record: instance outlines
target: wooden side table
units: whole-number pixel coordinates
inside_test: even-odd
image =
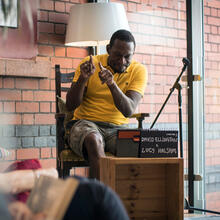
[[[119,195],[125,206],[131,219],[170,220],[183,220],[184,210],[183,203],[184,205],[183,180],[183,159],[177,158],[126,158],[107,157],[101,158],[100,171],[100,180],[111,187]]]

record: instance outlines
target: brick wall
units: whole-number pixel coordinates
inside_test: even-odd
[[[86,48],[72,48],[64,46],[66,25],[70,8],[73,4],[82,3],[77,1],[67,0],[63,1],[41,0],[39,6],[38,13],[37,32],[38,36],[37,45],[38,53],[35,62],[50,62],[52,69],[46,74],[37,75],[41,72],[37,67],[30,68],[24,72],[26,59],[17,63],[12,60],[0,59],[0,65],[5,71],[0,78],[1,94],[0,110],[2,118],[7,120],[2,126],[2,130],[11,129],[11,133],[0,133],[4,140],[3,144],[14,151],[14,159],[22,159],[18,155],[25,149],[32,149],[37,151],[36,157],[39,157],[43,162],[47,160],[51,162],[44,165],[51,165],[55,166],[55,158],[52,153],[49,158],[41,158],[41,149],[46,148],[54,149],[55,145],[54,127],[55,97],[54,64],[60,64],[63,72],[66,72],[74,70],[82,58],[88,54]],[[183,2],[166,4],[162,1],[156,1],[156,3],[136,1],[119,1],[125,5],[131,30],[135,36],[137,43],[135,58],[147,66],[149,74],[149,82],[142,102],[136,112],[150,112],[152,117],[146,120],[151,123],[166,97],[176,77],[180,70],[182,57],[186,55],[186,47],[185,36],[186,32],[185,21],[185,5]],[[171,126],[177,123],[177,97],[175,92],[164,110],[164,114],[159,118],[158,123],[163,123],[172,122]],[[44,133],[40,132],[43,128],[48,130]],[[186,117],[186,112],[184,107],[184,120]],[[31,71],[34,68],[39,71]],[[184,98],[186,94],[184,90],[183,94]],[[30,134],[25,135],[26,130]],[[28,158],[27,153],[33,151],[25,151]],[[13,71],[6,71],[9,69],[13,69]],[[146,122],[146,127],[150,125]],[[135,123],[134,119],[131,123]],[[6,142],[10,139],[9,143]]]
[[[14,71],[8,72],[6,67],[12,60],[0,59],[0,66],[1,72],[6,71],[0,77],[0,104],[1,124],[0,135],[2,139],[1,144],[7,147],[12,153],[10,160],[1,162],[1,171],[14,160],[33,158],[39,158],[44,167],[56,166],[55,133],[55,97],[54,64],[60,64],[63,72],[68,72],[74,70],[82,58],[88,54],[85,48],[64,47],[65,33],[69,10],[72,5],[87,2],[84,0],[39,0],[37,31],[38,36],[37,45],[38,52],[34,62],[49,62],[52,68],[43,75],[41,70],[35,72],[30,69],[26,72],[19,62],[13,64]],[[131,1],[115,1],[121,3],[125,6],[131,30],[137,41],[135,59],[146,65],[149,73],[148,85],[141,103],[136,112],[149,112],[152,116],[146,120],[145,127],[149,127],[159,110],[182,67],[182,58],[186,56],[186,14],[185,1],[158,1],[133,0]],[[220,0],[206,0],[204,9],[206,63],[206,121],[208,125],[206,146],[207,152],[206,163],[209,168],[213,168],[217,171],[220,160],[220,151],[218,147],[220,138],[219,126],[220,100],[218,96],[220,60],[220,41],[219,37],[220,33],[219,23],[220,17]],[[157,123],[157,127],[164,128],[178,128],[177,92],[175,91],[171,97]],[[183,105],[184,139],[186,141],[187,103],[187,91],[183,88]],[[86,170],[76,170],[79,174],[88,175]],[[187,142],[184,142],[184,155],[187,155]],[[209,205],[209,208],[217,207],[217,199],[215,204]],[[19,69],[15,75],[11,73]],[[26,73],[26,78],[21,76]],[[133,119],[130,123],[136,123]],[[185,168],[188,160],[185,160]]]
[[[43,167],[56,167],[56,133],[54,113],[55,113],[55,83],[54,64],[60,64],[63,71],[70,71],[75,69],[81,58],[87,55],[87,50],[83,48],[66,48],[64,45],[65,33],[69,10],[72,5],[78,3],[84,3],[84,1],[56,1],[44,0],[39,2],[39,6],[37,11],[37,57],[34,57],[34,60],[20,59],[14,60],[5,58],[0,60],[0,66],[1,70],[0,77],[0,118],[1,116],[0,129],[1,145],[10,150],[12,154],[8,161],[1,161],[1,171],[15,160],[20,160],[32,158],[39,158]],[[48,62],[50,66],[48,69]]]

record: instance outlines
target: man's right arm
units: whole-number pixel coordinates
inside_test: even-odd
[[[81,103],[83,99],[83,96],[86,90],[86,87],[87,79],[83,78],[82,75],[80,75],[78,80],[77,81],[72,83],[71,87],[67,93],[66,98],[66,106],[69,111],[75,110]]]
[[[95,72],[95,68],[91,54],[89,60],[86,61],[80,65],[80,74],[78,80],[74,83],[72,83],[71,87],[67,93],[66,98],[66,106],[69,111],[73,111],[74,110],[80,105],[83,100],[84,93],[86,92],[86,85],[89,78]]]

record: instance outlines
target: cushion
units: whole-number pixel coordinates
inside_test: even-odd
[[[73,112],[75,111],[69,111],[66,106],[66,101],[62,98],[58,96],[57,95],[58,103],[59,113],[65,114],[64,125],[65,128],[66,126],[66,124],[70,121],[71,121],[73,117]]]
[[[2,159],[0,160],[5,159],[11,155],[11,152],[1,147],[0,148],[0,159]]]

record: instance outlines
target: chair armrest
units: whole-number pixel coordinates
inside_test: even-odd
[[[136,118],[138,121],[138,128],[140,129],[144,128],[143,127],[142,123],[145,118],[145,117],[149,117],[151,115],[148,113],[136,113],[138,114],[134,114],[128,118]]]

